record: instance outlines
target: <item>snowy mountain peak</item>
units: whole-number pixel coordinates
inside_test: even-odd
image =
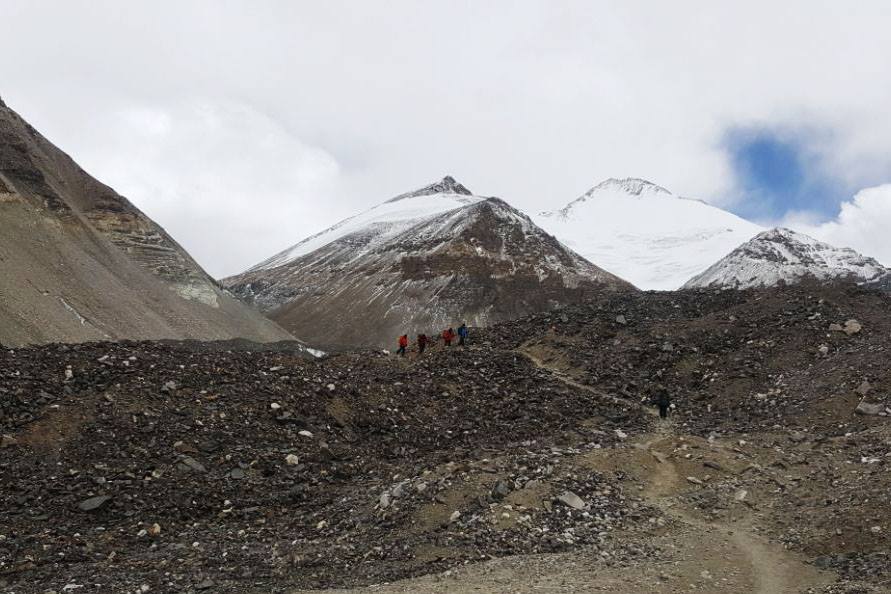
[[[763,232],[738,247],[725,257],[686,283],[683,288],[718,287],[743,289],[757,287],[773,286],[782,282],[791,284],[806,278],[813,278],[823,281],[839,279],[849,279],[863,285],[885,287],[891,283],[891,271],[873,259],[862,255],[850,248],[839,248],[786,228],[774,228]]]
[[[395,202],[413,197],[426,196],[440,194],[457,194],[471,196],[472,192],[449,175],[446,175],[443,179],[416,190],[398,195],[387,202]]]
[[[625,177],[627,178],[610,178],[602,182],[594,187],[585,194],[587,195],[606,190],[619,190],[629,195],[638,196],[647,193],[659,194],[660,193],[671,195],[671,192],[665,188],[641,178]]]
[[[611,178],[602,182],[559,210],[541,213],[534,218],[535,222],[576,252],[643,289],[670,290],[676,289],[692,276],[708,267],[719,256],[727,253],[764,229],[731,213],[697,200],[674,195],[663,187],[639,178]]]
[[[548,217],[569,218],[578,207],[589,201],[600,202],[611,202],[631,198],[637,199],[651,197],[674,197],[671,192],[663,187],[643,179],[630,177],[626,178],[610,178],[596,185],[560,210],[552,212],[542,212],[539,216]]]

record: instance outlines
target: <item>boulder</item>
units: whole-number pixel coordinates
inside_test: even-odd
[[[570,491],[565,491],[557,497],[557,501],[573,509],[580,510],[585,508],[585,502],[577,495]]]
[[[855,413],[870,416],[881,415],[885,410],[885,405],[878,403],[868,403],[861,401],[855,409]]]
[[[99,496],[95,496],[87,499],[78,504],[78,508],[82,511],[89,512],[98,510],[105,506],[113,497],[106,495],[101,495]]]

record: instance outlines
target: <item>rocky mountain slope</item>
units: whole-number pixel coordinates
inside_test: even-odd
[[[7,345],[61,341],[167,338],[222,339],[238,337],[260,341],[290,339],[291,335],[224,292],[166,232],[121,196],[83,171],[72,159],[49,142],[6,105],[0,102],[0,342]]]
[[[735,215],[700,201],[676,196],[664,188],[639,178],[607,179],[559,210],[541,213],[534,218],[535,222],[577,253],[642,289],[673,290],[763,229]]]
[[[838,248],[816,240],[806,235],[784,228],[775,228],[759,234],[736,249],[701,273],[692,278],[685,284],[684,288],[714,287],[743,289],[757,287],[773,286],[779,283],[796,283],[808,277],[822,281],[845,279],[867,286],[891,291],[891,269],[886,268],[872,258],[866,257],[849,248]]]
[[[582,300],[604,290],[631,289],[629,284],[586,261],[537,227],[529,218],[499,199],[476,196],[448,176],[437,183],[394,198],[307,239],[239,275],[222,281],[234,294],[258,306],[281,325],[307,341],[324,346],[363,345],[390,346],[402,332],[436,334],[444,328],[465,322],[474,327]]]
[[[888,509],[891,504],[891,373],[886,362],[891,343],[891,295],[857,287],[805,284],[747,291],[699,290],[668,293],[611,292],[587,303],[481,329],[466,348],[433,347],[422,356],[355,352],[312,361],[286,351],[224,350],[215,345],[140,343],[52,345],[0,351],[0,519],[0,590],[26,594],[49,592],[282,592],[342,588],[333,592],[442,593],[626,592],[636,594],[790,592],[879,594],[891,588]],[[648,400],[660,384],[668,389],[676,406],[668,422],[657,419]]]

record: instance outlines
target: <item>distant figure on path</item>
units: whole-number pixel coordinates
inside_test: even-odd
[[[418,335],[417,340],[419,354],[423,354],[427,345],[428,341],[427,335],[422,333]]]
[[[451,342],[455,337],[455,333],[453,328],[449,328],[442,331],[442,336],[445,346],[451,346]]]
[[[671,404],[671,400],[667,390],[662,385],[656,388],[656,396],[654,400],[655,404],[658,406],[660,418],[665,419],[668,417],[669,411]]]
[[[402,335],[399,339],[398,343],[400,348],[396,352],[401,356],[405,356],[407,347],[409,342],[408,335]]]
[[[468,335],[468,330],[466,326],[466,323],[462,323],[458,330],[459,344],[460,346],[464,346]]]

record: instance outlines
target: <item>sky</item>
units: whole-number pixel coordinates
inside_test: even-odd
[[[450,174],[478,194],[498,196],[529,213],[559,208],[607,177],[642,177],[684,196],[697,197],[763,224],[787,224],[891,263],[891,244],[881,237],[891,221],[891,6],[885,1],[615,2],[542,0],[308,1],[164,1],[0,0],[0,97],[95,176],[118,190],[168,230],[213,276],[234,274],[356,212]]]

